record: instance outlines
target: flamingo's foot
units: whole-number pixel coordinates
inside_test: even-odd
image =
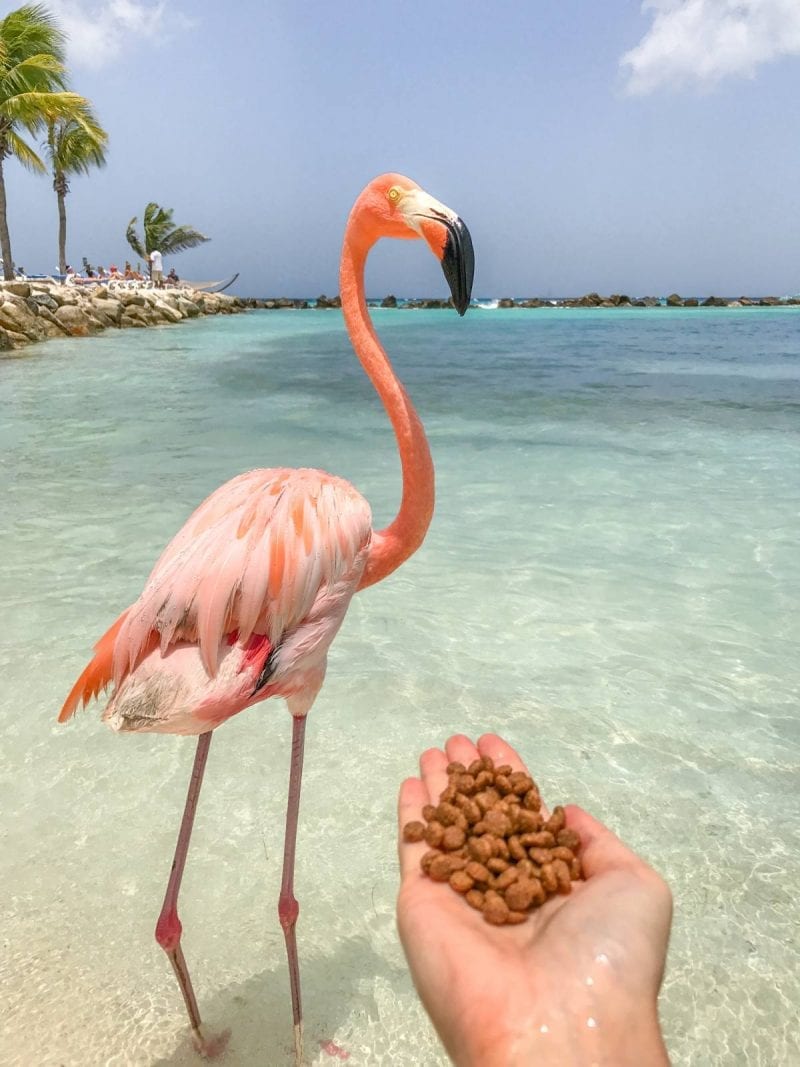
[[[227,1029],[217,1034],[206,1034],[202,1028],[192,1030],[192,1043],[199,1055],[207,1059],[213,1059],[221,1055],[227,1047],[231,1034],[231,1030]]]
[[[321,1040],[319,1043],[321,1049],[328,1055],[343,1061],[349,1059],[350,1053],[333,1041],[334,1040]]]

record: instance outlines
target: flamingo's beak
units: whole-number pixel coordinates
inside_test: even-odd
[[[451,291],[453,304],[462,317],[470,303],[474,271],[474,254],[471,236],[463,220],[449,208],[419,188],[407,192],[401,201],[400,208],[410,228],[423,238],[440,262]]]
[[[474,271],[474,254],[472,240],[469,231],[461,218],[457,216],[444,221],[448,231],[441,262],[442,268],[450,289],[454,305],[460,316],[464,315],[470,303]]]

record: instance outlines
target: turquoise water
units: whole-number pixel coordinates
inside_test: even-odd
[[[375,312],[375,320],[428,428],[437,469],[438,509],[424,548],[391,579],[355,599],[331,655],[327,683],[310,717],[297,873],[308,1048],[314,1063],[331,1063],[318,1042],[333,1038],[357,1064],[446,1064],[413,992],[395,935],[394,790],[423,748],[457,732],[499,731],[519,748],[551,799],[578,801],[607,822],[670,879],[677,912],[661,1011],[675,1064],[797,1064],[800,757],[798,639],[800,468],[800,317],[795,311],[549,311]],[[193,752],[192,739],[113,735],[90,710],[68,727],[56,727],[54,715],[98,634],[137,593],[157,554],[194,506],[221,481],[252,466],[319,465],[351,479],[371,500],[377,526],[391,518],[399,497],[399,471],[388,423],[347,345],[337,312],[253,314],[42,346],[0,363],[0,593],[6,611],[0,650],[3,961],[0,1062],[27,1066],[194,1064],[175,982],[152,935],[171,859]],[[281,703],[245,711],[215,735],[181,900],[185,949],[208,1024],[233,1026],[229,1065],[291,1062],[291,1022],[282,937],[276,914],[290,723]]]

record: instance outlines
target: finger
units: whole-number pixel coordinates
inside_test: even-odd
[[[480,758],[480,754],[474,743],[470,739],[464,735],[459,734],[453,736],[446,742],[445,751],[449,762],[459,762],[463,764],[467,769],[473,761]]]
[[[516,751],[501,738],[494,734],[486,734],[479,738],[477,745],[479,751],[482,756],[488,756],[494,761],[495,766],[510,765],[513,771],[528,771],[524,763]]]
[[[581,839],[580,855],[584,873],[589,878],[605,872],[617,869],[627,869],[646,866],[643,861],[620,840],[615,834],[587,812],[576,805],[568,805],[565,809],[567,827],[578,833]]]
[[[419,861],[428,847],[424,841],[418,843],[404,842],[403,837],[403,827],[410,821],[422,821],[422,808],[428,801],[428,791],[419,778],[409,778],[402,783],[398,800],[398,821],[399,825],[398,848],[402,878],[406,877],[414,871],[420,872]]]
[[[448,763],[447,755],[441,750],[432,748],[423,752],[420,758],[421,777],[428,793],[427,803],[438,805],[441,794],[448,785],[448,778],[446,770]]]

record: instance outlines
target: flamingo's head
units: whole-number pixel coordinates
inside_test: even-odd
[[[382,237],[406,239],[423,238],[440,263],[450,288],[454,305],[460,315],[464,314],[470,302],[474,270],[474,257],[472,241],[467,227],[457,214],[423,190],[416,182],[400,174],[388,173],[375,178],[363,191],[356,202],[353,213],[370,242]]]

